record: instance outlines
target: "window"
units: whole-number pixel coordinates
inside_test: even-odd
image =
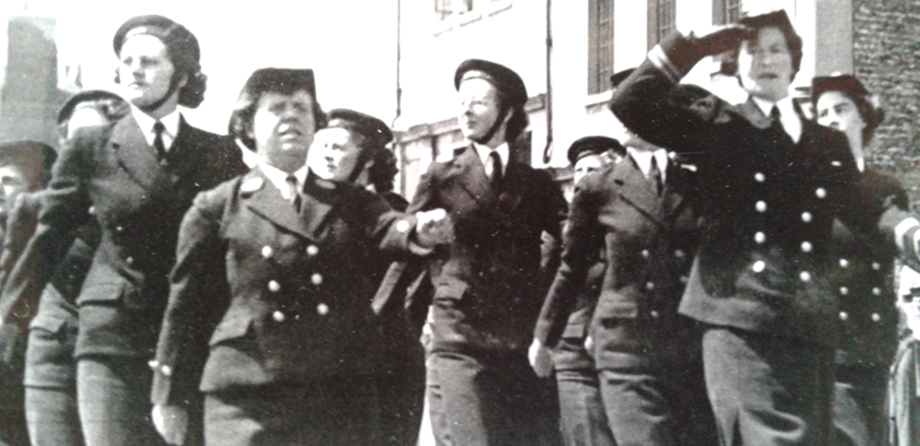
[[[741,0],[713,0],[713,24],[724,24],[737,22],[741,17]]]
[[[647,41],[649,50],[653,47],[668,35],[675,27],[676,7],[675,0],[649,0],[648,7],[648,37]]]
[[[609,77],[613,74],[614,50],[614,0],[589,0],[589,39],[588,94],[596,94],[610,89]]]

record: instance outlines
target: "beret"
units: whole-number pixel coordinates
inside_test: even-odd
[[[778,28],[785,34],[796,34],[793,26],[785,10],[777,10],[768,13],[741,18],[738,23],[751,28],[757,29],[769,27],[774,27]]]
[[[42,165],[44,169],[50,169],[57,157],[57,153],[50,145],[36,141],[26,140],[8,142],[0,143],[0,158],[17,165],[30,165],[29,161],[36,161],[38,156],[42,157]]]
[[[527,102],[528,96],[525,85],[521,77],[508,67],[489,61],[477,59],[469,59],[464,61],[457,67],[454,79],[455,88],[459,89],[461,82],[468,79],[480,78],[491,82],[509,101],[509,105],[513,107],[523,106]]]
[[[381,120],[372,116],[352,110],[346,109],[335,109],[328,112],[328,121],[327,128],[345,128],[356,132],[368,139],[371,143],[368,148],[378,149],[382,148],[393,139],[393,134],[386,124]]]
[[[299,90],[303,90],[310,94],[315,100],[316,96],[314,73],[312,69],[261,68],[255,71],[249,78],[243,88],[242,93],[248,93],[249,95],[256,96],[266,92],[276,92],[290,94]]]
[[[118,28],[113,39],[113,45],[116,55],[119,54],[124,43],[129,37],[143,34],[156,36],[168,47],[173,58],[173,63],[184,68],[189,68],[188,64],[193,61],[195,66],[200,60],[200,48],[196,37],[188,29],[168,18],[158,15],[146,15],[130,18]]]
[[[840,91],[855,99],[868,97],[869,93],[862,83],[855,77],[851,75],[839,74],[835,74],[830,76],[819,76],[814,78],[812,84],[812,102],[816,103],[821,94],[828,91]]]
[[[69,120],[78,105],[83,102],[100,100],[105,99],[110,99],[120,101],[124,100],[118,95],[109,91],[103,90],[87,90],[75,94],[69,98],[61,108],[57,117],[57,123],[61,124],[66,121]]]
[[[580,159],[585,156],[592,154],[602,154],[608,151],[612,151],[621,155],[625,155],[626,151],[625,147],[616,139],[604,136],[588,136],[579,139],[572,143],[568,150],[567,155],[569,161],[573,166]]]

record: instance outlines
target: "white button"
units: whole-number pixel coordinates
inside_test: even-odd
[[[877,313],[873,313],[871,316],[872,321],[876,322],[880,322],[881,320],[881,316]]]
[[[765,262],[761,261],[756,261],[752,266],[753,271],[758,273],[763,271],[764,270],[766,266]]]
[[[766,235],[762,232],[758,232],[756,233],[755,234],[754,239],[756,243],[761,244],[765,242],[766,240]]]
[[[125,259],[125,260],[128,265],[133,265],[134,261],[133,257],[130,256]]]
[[[269,246],[264,246],[261,251],[261,253],[262,257],[267,259],[272,257],[273,253],[273,249]]]
[[[804,212],[801,214],[801,218],[803,222],[808,223],[812,221],[812,214],[809,212]]]
[[[95,215],[96,211],[94,206],[90,206],[87,211],[89,215]]]
[[[648,282],[646,285],[647,290],[651,291],[655,289],[655,284],[652,282]]]
[[[764,213],[767,209],[767,204],[763,201],[757,201],[755,204],[755,209],[759,212]]]
[[[813,247],[811,243],[807,241],[803,241],[801,245],[801,250],[806,253],[808,253],[812,251]]]
[[[686,284],[687,284],[689,280],[688,276],[683,276],[682,274],[679,279],[681,283]]]
[[[822,199],[826,197],[827,193],[825,189],[823,188],[817,188],[815,192],[816,196],[820,199]]]
[[[840,294],[845,296],[848,295],[849,291],[847,287],[841,287],[839,291],[840,291]]]
[[[849,263],[847,259],[841,258],[839,262],[839,265],[843,268],[847,268],[849,265]]]
[[[404,233],[409,230],[410,226],[409,222],[405,220],[402,220],[398,222],[396,226],[396,230],[401,233]]]
[[[849,316],[848,315],[846,312],[841,311],[839,314],[839,318],[843,321],[847,321]]]
[[[318,254],[319,250],[318,246],[313,245],[309,245],[306,250],[306,253],[310,256],[314,256]]]
[[[872,290],[872,294],[876,296],[880,296],[881,294],[881,289],[877,287],[874,287]]]
[[[645,258],[649,258],[650,254],[648,250],[642,250],[641,253],[642,257]]]
[[[281,287],[280,283],[274,280],[270,280],[268,284],[268,289],[272,292],[276,292],[280,291]]]
[[[653,318],[657,319],[659,317],[659,313],[655,310],[653,310],[650,312],[650,316]]]
[[[286,318],[286,316],[282,311],[278,310],[278,311],[273,312],[272,317],[275,321],[279,323],[283,322]]]
[[[311,277],[311,282],[315,285],[320,285],[323,281],[323,276],[318,273],[314,273]]]
[[[757,172],[754,176],[755,181],[759,182],[761,183],[765,181],[765,176],[763,173]]]
[[[172,371],[170,367],[167,365],[163,365],[161,368],[161,370],[162,374],[168,377],[171,376]]]
[[[116,229],[116,232],[123,232],[124,230],[125,229],[121,226],[118,226],[114,229]]]
[[[809,282],[811,279],[811,275],[808,271],[804,271],[800,273],[800,280],[804,282]]]
[[[878,262],[873,262],[872,266],[873,270],[880,270],[881,266]]]
[[[685,252],[681,250],[676,250],[674,254],[675,254],[675,257],[680,258],[684,258],[685,256]]]
[[[155,370],[156,369],[159,367],[159,362],[154,359],[155,360],[151,360],[147,363],[150,368]]]
[[[317,305],[317,313],[320,315],[324,315],[328,314],[329,310],[329,306],[323,303],[321,303]]]

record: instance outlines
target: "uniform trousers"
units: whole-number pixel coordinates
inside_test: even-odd
[[[884,367],[837,366],[834,371],[835,377],[833,413],[834,435],[834,444],[840,446],[881,446],[885,444],[887,437],[886,395],[888,383],[888,370]]]
[[[63,338],[72,337],[70,333],[63,333],[67,328],[63,327],[60,333],[54,333],[38,328],[32,328],[29,333],[28,346],[26,354],[26,366],[25,405],[27,423],[32,446],[82,446],[84,442],[81,429],[77,402],[76,383],[76,361],[73,357],[73,346]]]
[[[660,445],[701,446],[714,445],[716,441],[712,409],[707,399],[699,345],[699,333],[689,321],[679,317],[669,318],[604,318],[595,327],[595,348],[601,394],[613,437],[618,446],[651,446]]]
[[[79,357],[77,365],[77,387],[79,414],[84,436],[87,446],[131,446],[164,445],[165,443],[155,430],[151,418],[152,407],[150,400],[152,373],[146,361],[140,358],[125,356],[98,356]]]
[[[429,360],[428,394],[433,431],[440,446],[537,446],[561,444],[558,429],[558,414],[553,396],[555,389],[539,379],[530,365],[525,351],[481,352],[474,354],[434,351]]]
[[[416,444],[422,419],[426,387],[425,378],[425,352],[417,339],[397,340],[395,348],[390,349],[388,358],[391,362],[385,371],[378,379],[378,393],[380,406],[382,445],[404,446]]]
[[[598,374],[593,365],[594,361],[586,352],[581,338],[562,338],[553,352],[553,359],[556,366],[555,374],[558,391],[560,414],[560,427],[564,444],[568,446],[616,446],[609,426],[600,390]],[[568,366],[574,362],[578,367]]]
[[[832,431],[831,410],[834,383],[833,372],[834,349],[795,338],[709,325],[705,330],[703,337],[703,356],[708,393],[715,414],[720,442],[724,446],[748,445],[752,446],[791,445],[821,446],[830,444]]]
[[[205,393],[205,445],[212,446],[334,446],[380,445],[380,419],[375,377],[350,375],[317,379],[305,384],[278,384],[267,386],[249,386]]]

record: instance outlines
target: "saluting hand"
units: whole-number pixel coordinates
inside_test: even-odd
[[[751,37],[755,31],[751,28],[740,24],[728,24],[726,25],[715,25],[693,30],[687,33],[687,37],[694,39],[695,43],[699,49],[707,55],[717,55],[732,50],[737,50],[741,41]]]
[[[169,445],[180,445],[184,443],[188,425],[188,415],[186,409],[176,405],[166,405],[158,404],[153,407],[152,416],[153,422],[157,431]]]

